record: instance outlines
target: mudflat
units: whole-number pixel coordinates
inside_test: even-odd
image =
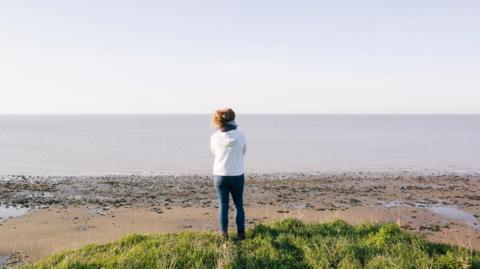
[[[111,241],[129,233],[158,233],[191,230],[215,231],[216,227],[216,199],[211,176],[200,175],[165,175],[145,176],[133,175],[129,176],[74,177],[4,176],[0,181],[0,202],[3,208],[8,208],[12,211],[23,207],[21,216],[0,218],[0,261],[3,265],[33,261],[62,250],[80,247],[88,243],[101,243]],[[247,225],[290,217],[295,217],[308,222],[314,222],[341,219],[351,223],[372,222],[394,222],[406,229],[432,241],[459,245],[480,250],[480,174],[424,174],[406,173],[353,172],[330,174],[257,174],[247,175],[245,190],[245,201]],[[230,224],[234,223],[232,211]]]

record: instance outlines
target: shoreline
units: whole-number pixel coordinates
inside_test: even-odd
[[[251,188],[245,194],[245,203],[262,204],[275,202],[279,204],[317,202],[329,202],[327,209],[340,209],[345,207],[331,205],[340,204],[351,204],[339,200],[338,193],[346,198],[359,196],[364,198],[357,201],[350,201],[352,205],[372,206],[395,201],[408,205],[421,204],[432,206],[440,204],[449,205],[471,206],[480,203],[480,194],[476,194],[480,187],[480,173],[466,174],[427,174],[375,172],[333,173],[312,174],[304,173],[287,174],[283,173],[246,174],[246,188]],[[96,204],[116,207],[137,205],[148,206],[190,206],[201,201],[203,206],[211,206],[216,197],[213,186],[212,176],[208,175],[126,175],[84,176],[50,176],[46,177],[21,175],[0,177],[0,205],[33,208],[56,205],[66,206]],[[458,193],[457,197],[452,197],[452,191]],[[478,202],[471,204],[471,200]],[[323,194],[319,198],[317,194]]]
[[[0,260],[6,259],[31,262],[57,251],[81,246],[87,243],[100,243],[114,240],[127,233],[135,232],[148,233],[161,233],[188,230],[207,230],[212,231],[216,229],[216,197],[210,175],[147,175],[84,177],[38,177],[21,175],[0,178],[0,206],[12,208],[30,208],[26,214],[9,219],[0,219],[0,242],[7,242],[0,247]],[[480,173],[468,174],[432,174],[352,173],[345,172],[334,174],[247,174],[245,189],[245,202],[247,226],[288,217],[296,217],[306,222],[323,221],[340,218],[354,224],[361,222],[394,222],[406,229],[432,241],[459,245],[474,249],[480,249]]]
[[[288,171],[290,170],[280,171],[271,170],[259,171],[250,169],[244,174],[251,177],[282,178],[298,178],[318,176],[371,176],[375,177],[388,176],[457,176],[480,177],[480,166],[442,166],[422,167],[381,166],[377,167],[324,167],[315,170],[309,169],[305,171]],[[54,173],[46,172],[40,173],[18,172],[0,172],[0,181],[25,179],[48,180],[77,179],[81,179],[85,180],[99,178],[129,178],[133,177],[138,178],[165,177],[185,177],[189,178],[200,177],[212,177],[211,170],[203,171],[197,171],[193,170],[188,172],[182,171],[160,171],[138,172],[102,172],[80,173]]]

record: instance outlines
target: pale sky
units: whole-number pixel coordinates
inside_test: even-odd
[[[264,1],[193,1],[47,0],[0,0],[0,113],[210,113],[214,108],[230,106],[242,113],[480,113],[480,1],[449,0],[312,1]]]

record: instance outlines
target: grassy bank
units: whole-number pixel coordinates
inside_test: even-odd
[[[247,232],[248,240],[238,241],[233,238],[225,242],[213,233],[186,232],[173,234],[155,235],[141,235],[133,234],[113,243],[98,245],[88,245],[78,250],[68,251],[54,255],[26,268],[480,268],[480,254],[453,246],[431,243],[403,231],[395,224],[351,226],[342,221],[316,224],[305,224],[295,219],[289,219],[267,225],[257,225]]]

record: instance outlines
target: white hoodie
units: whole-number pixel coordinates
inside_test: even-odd
[[[226,132],[217,131],[211,135],[210,144],[211,151],[215,156],[213,168],[213,174],[220,176],[235,176],[244,174],[244,156],[246,152],[246,140],[244,134],[240,130],[237,129]]]

